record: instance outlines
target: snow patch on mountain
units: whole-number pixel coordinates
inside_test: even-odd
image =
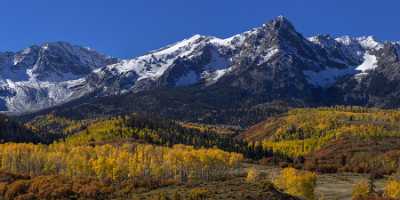
[[[129,60],[124,60],[121,62],[107,67],[109,71],[117,71],[121,73],[133,71],[139,76],[138,80],[146,79],[150,79],[154,80],[163,75],[166,70],[171,66],[176,59],[188,56],[200,45],[202,45],[201,41],[205,40],[207,37],[196,35],[192,37],[164,48],[151,52],[143,56]]]
[[[364,57],[364,61],[361,65],[356,68],[356,70],[364,72],[375,69],[377,66],[378,68],[378,62],[376,56],[372,55],[368,53],[365,53]]]
[[[47,43],[40,46],[32,46],[16,53],[0,53],[0,102],[4,107],[5,111],[17,113],[42,109],[80,97],[90,91],[83,86],[86,81],[86,76],[95,69],[105,66],[113,62],[111,57],[102,55],[97,52],[63,42],[55,42],[53,43]]]
[[[231,71],[232,71],[232,67],[224,69],[220,69],[210,72],[208,71],[204,71],[201,75],[201,79],[205,80],[205,85],[208,86],[215,84],[218,80],[227,74]]]
[[[316,71],[306,70],[302,72],[306,77],[309,83],[317,87],[327,87],[331,86],[336,83],[337,80],[345,76],[352,75],[358,80],[367,75],[369,70],[373,70],[378,67],[377,63],[378,63],[376,56],[369,54],[367,51],[364,55],[364,60],[362,64],[358,66],[354,67],[350,67],[343,69],[334,68],[330,68],[320,71]]]
[[[232,68],[227,68],[229,69],[223,69],[217,70],[213,73],[215,74],[213,78],[212,77],[212,81],[217,81],[223,76],[228,73],[231,69]]]
[[[74,80],[56,83],[55,82],[39,81],[32,80],[28,81],[18,82],[14,82],[10,80],[1,83],[1,88],[8,88],[8,90],[12,91],[13,95],[7,96],[3,96],[2,98],[6,103],[8,110],[13,112],[30,111],[36,110],[54,105],[69,99],[74,98],[80,97],[81,95],[73,92],[72,88],[79,85],[83,84],[85,81],[85,79],[77,79],[79,80]]]
[[[180,56],[184,56],[190,54],[190,53],[193,48],[198,40],[201,40],[206,38],[207,37],[203,36],[196,34],[198,35],[195,35],[190,38],[186,39],[182,41],[158,50],[154,51],[149,54],[157,56],[162,56],[168,54],[179,54]]]
[[[354,37],[347,36],[343,36],[341,37],[335,38],[336,41],[346,46],[351,48],[355,51],[358,51],[358,55],[362,53],[362,51],[371,50],[379,50],[383,48],[383,44],[372,36]]]
[[[371,49],[378,50],[383,48],[383,44],[375,39],[373,36],[368,36],[366,37],[361,37],[357,38],[357,39],[361,45],[363,47],[367,49]]]
[[[383,48],[383,44],[372,36],[354,37],[347,36],[343,36],[335,39],[338,42],[343,44],[347,46],[357,43],[362,47],[366,49],[373,49],[378,50],[382,48]]]
[[[343,36],[341,37],[335,38],[336,41],[344,45],[348,46],[352,44],[355,40],[351,37],[349,36]]]
[[[273,48],[268,49],[266,54],[265,55],[261,55],[260,59],[258,61],[257,65],[261,65],[267,62],[274,56],[279,53],[279,49],[275,47],[271,47]]]
[[[127,74],[133,72],[137,75],[135,80],[132,81],[135,82],[149,80],[153,81],[157,80],[164,75],[166,71],[178,65],[183,62],[188,62],[190,66],[185,66],[191,72],[185,73],[176,79],[175,84],[177,86],[181,86],[195,84],[201,80],[214,82],[226,73],[231,64],[232,56],[229,52],[231,52],[238,48],[242,43],[245,37],[244,35],[249,33],[244,33],[226,39],[222,39],[208,36],[196,35],[192,37],[160,49],[152,51],[145,55],[133,59],[123,60],[116,64],[107,66],[106,68],[95,71],[101,78],[111,73],[114,76],[121,76],[121,80]],[[209,61],[205,64],[200,64],[196,67],[196,60],[204,56],[209,56]],[[208,51],[211,54],[203,54]]]
[[[233,48],[243,45],[244,42],[247,37],[251,35],[256,34],[258,30],[257,28],[256,28],[249,31],[239,34],[233,36],[225,39],[214,37],[209,41],[214,45],[226,47]]]

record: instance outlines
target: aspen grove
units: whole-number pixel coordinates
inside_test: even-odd
[[[238,167],[243,158],[241,154],[225,152],[216,148],[208,149],[196,149],[190,146],[176,145],[171,148],[144,144],[124,144],[120,146],[114,146],[109,144],[94,146],[74,146],[63,143],[58,143],[47,146],[45,145],[23,144],[8,143],[0,145],[0,170],[18,174],[24,174],[33,176],[44,175],[61,175],[69,177],[95,177],[102,181],[111,180],[114,182],[120,182],[128,180],[134,182],[147,181],[159,185],[166,181],[186,182],[192,180],[213,180],[228,176],[232,171]]]

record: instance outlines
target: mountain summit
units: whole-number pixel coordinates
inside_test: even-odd
[[[23,112],[37,110],[51,106],[81,96],[86,93],[77,89],[81,84],[85,82],[85,77],[97,69],[108,65],[117,62],[117,60],[101,54],[89,49],[77,46],[64,42],[55,42],[53,43],[47,43],[39,46],[35,45],[18,52],[10,52],[0,53],[0,107],[2,111],[17,112]]]
[[[65,43],[52,43],[31,47],[16,53],[0,53],[0,65],[2,69],[0,81],[1,86],[0,97],[2,103],[1,110],[10,112],[20,113],[43,109],[69,102],[78,108],[89,103],[102,113],[123,111],[154,112],[168,116],[172,115],[185,119],[187,108],[198,111],[196,120],[203,120],[205,113],[235,112],[239,109],[251,110],[273,102],[284,102],[289,105],[303,106],[348,104],[387,107],[400,107],[400,44],[395,42],[381,42],[371,37],[333,37],[329,35],[320,35],[307,38],[297,31],[291,22],[282,15],[261,26],[225,39],[209,36],[196,35],[176,43],[135,58],[123,60],[108,57],[94,51]],[[65,110],[62,105],[55,109]]]

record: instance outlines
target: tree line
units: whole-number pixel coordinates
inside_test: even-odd
[[[48,145],[23,144],[9,143],[0,145],[0,170],[17,174],[24,174],[32,176],[49,175],[62,175],[68,177],[94,177],[101,181],[105,181],[109,180],[117,183],[128,181],[134,184],[150,183],[154,185],[161,185],[167,181],[186,182],[190,180],[213,180],[228,176],[233,170],[238,168],[243,158],[241,154],[227,152],[214,148],[209,149],[201,148],[197,149],[191,146],[177,145],[170,147],[165,147],[143,144],[124,144],[120,146],[114,146],[109,144],[93,146],[76,146],[63,143],[58,143],[47,146]]]

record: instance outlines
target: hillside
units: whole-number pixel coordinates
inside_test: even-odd
[[[26,125],[42,135],[50,134],[48,139],[54,139],[56,135],[60,140],[48,145],[24,143],[10,143],[0,144],[0,198],[9,199],[122,199],[128,198],[153,199],[259,199],[294,200],[299,198],[284,193],[268,180],[263,178],[260,182],[249,182],[246,178],[246,169],[242,166],[244,159],[244,155],[250,158],[263,155],[257,155],[255,149],[246,143],[231,138],[231,129],[190,123],[185,123],[131,114],[131,115],[103,118],[90,121],[73,120],[50,115],[39,117]]]
[[[174,120],[218,125],[223,124],[246,127],[254,124],[268,117],[285,112],[293,105],[301,106],[302,104],[298,102],[292,102],[276,101],[268,103],[264,102],[265,96],[249,96],[250,94],[246,92],[232,88],[211,88],[207,92],[194,87],[184,87],[182,88],[156,89],[155,90],[101,97],[95,95],[71,101],[65,104],[46,109],[40,111],[19,116],[22,120],[30,120],[38,116],[54,114],[60,117],[79,120],[108,117],[118,115],[124,115],[132,113],[139,113],[142,115],[159,117]]]
[[[33,142],[35,143],[40,142],[40,137],[34,132],[33,131],[8,117],[4,115],[0,115],[0,143],[11,142]]]
[[[396,110],[389,110],[371,109],[356,107],[337,107],[333,108],[295,109],[282,116],[271,118],[252,127],[238,137],[255,142],[266,150],[271,150],[275,153],[294,161],[299,162],[309,169],[330,172],[343,171],[366,172],[376,171],[381,174],[389,174],[395,171],[398,166],[398,158],[400,147],[400,112]]]
[[[368,176],[364,175],[343,174],[339,172],[373,173],[378,177],[398,172],[397,160],[399,156],[400,141],[398,136],[400,112],[393,110],[337,107],[335,108],[295,109],[284,115],[274,117],[251,128],[239,135],[237,127],[212,125],[182,122],[137,114],[133,114],[84,120],[71,119],[52,115],[39,116],[25,125],[51,144],[41,145],[22,143],[6,143],[0,145],[0,195],[6,199],[22,198],[33,199],[69,199],[73,198],[94,199],[126,198],[153,199],[275,199],[311,199],[324,196],[328,199],[351,196],[351,187]],[[289,166],[296,167],[318,172],[338,172],[337,174],[327,175],[294,169]],[[379,189],[383,190],[391,179],[381,179]],[[328,189],[334,184],[338,189]],[[281,168],[273,164],[280,164]]]
[[[182,144],[208,148],[215,147],[231,152],[239,152],[250,158],[258,159],[264,156],[267,152],[258,151],[252,146],[243,141],[233,138],[241,132],[237,127],[208,125],[182,122],[166,119],[137,114],[133,114],[99,118],[87,120],[79,120],[60,117],[52,114],[48,115],[38,116],[24,125],[37,132],[40,137],[42,142],[49,143],[60,141],[64,141],[67,143],[77,145],[86,145],[107,144],[112,143],[119,144],[129,142],[135,142],[144,143],[167,146],[172,146],[176,144]]]

